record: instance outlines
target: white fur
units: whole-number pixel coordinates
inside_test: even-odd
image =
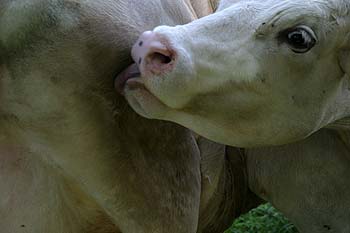
[[[346,67],[339,64],[340,51],[346,51],[344,40],[350,31],[349,2],[342,0],[322,1],[316,0],[289,0],[285,1],[273,0],[262,1],[254,0],[238,1],[222,0],[217,13],[183,26],[173,27],[159,27],[154,30],[176,50],[178,57],[175,69],[161,77],[142,77],[146,88],[162,105],[159,109],[146,107],[152,102],[149,98],[140,98],[137,105],[133,105],[136,111],[142,105],[142,114],[147,117],[174,121],[192,129],[202,135],[219,142],[236,146],[279,145],[303,139],[321,128],[350,115],[350,94]],[[295,54],[285,42],[278,40],[280,33],[295,26],[308,26],[317,37],[317,44],[306,54]]]

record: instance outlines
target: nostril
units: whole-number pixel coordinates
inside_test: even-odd
[[[168,50],[166,50],[154,49],[157,51],[153,51],[146,56],[144,64],[144,70],[152,72],[154,74],[159,75],[165,72],[169,72],[174,66],[174,54]]]
[[[160,65],[164,64],[163,65],[171,63],[172,59],[171,57],[157,52],[154,53],[150,55],[150,60],[154,62],[155,63],[162,64]]]
[[[143,76],[146,77],[147,75],[154,74],[159,75],[171,71],[175,66],[177,58],[177,54],[170,44],[168,39],[162,37],[158,34],[152,31],[148,31],[143,33],[140,37],[137,43],[135,43],[132,49],[132,57],[139,67]]]

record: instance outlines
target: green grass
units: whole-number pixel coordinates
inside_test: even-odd
[[[288,221],[285,217],[269,204],[265,204],[253,210],[239,218],[235,221],[230,229],[224,233],[298,233],[297,229],[295,228],[293,224]]]

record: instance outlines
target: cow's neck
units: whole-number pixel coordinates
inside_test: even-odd
[[[308,217],[313,215],[319,217],[321,212],[328,209],[336,203],[331,203],[342,197],[343,190],[339,192],[340,194],[335,200],[333,195],[335,187],[343,187],[345,183],[348,183],[349,171],[349,147],[342,142],[349,141],[350,135],[349,131],[343,131],[343,134],[338,134],[333,130],[322,129],[309,137],[301,141],[281,146],[246,149],[246,155],[250,188],[258,195],[271,203],[291,220],[296,226],[300,226],[303,222],[305,218],[301,217],[297,218],[294,213],[299,213]],[[328,200],[331,202],[324,205],[318,205],[324,200]],[[312,210],[316,205],[318,210],[305,212],[305,210]]]
[[[349,149],[350,152],[350,117],[346,117],[346,118],[341,119],[327,126],[326,128],[335,130],[337,131],[340,138],[348,149]],[[350,154],[349,157],[350,159]]]
[[[326,128],[334,129],[339,130],[349,130],[350,132],[350,116],[348,117],[346,117],[336,121],[328,125]]]
[[[243,150],[237,148],[227,147],[207,140],[200,137],[197,141],[201,152],[201,167],[202,183],[201,196],[200,227],[199,232],[203,232],[205,226],[206,232],[223,232],[231,223],[233,219],[259,205],[263,201],[251,192],[248,186],[248,178],[245,158]]]
[[[339,86],[335,92],[335,98],[334,102],[328,104],[329,108],[329,109],[325,115],[324,115],[326,119],[329,119],[327,124],[325,128],[333,129],[338,130],[350,130],[350,77],[346,74],[342,79],[342,81]]]

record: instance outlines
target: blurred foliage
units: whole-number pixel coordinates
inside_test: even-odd
[[[298,233],[298,232],[294,225],[288,221],[285,217],[269,204],[265,204],[257,208],[242,216],[235,221],[230,229],[224,233]]]

